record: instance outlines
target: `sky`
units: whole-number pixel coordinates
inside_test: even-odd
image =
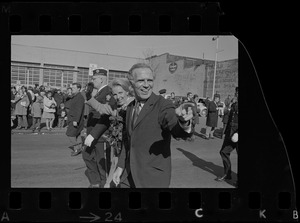
[[[211,60],[215,60],[217,41],[212,41],[213,36],[140,36],[136,35],[128,36],[70,36],[29,35],[16,35],[11,37],[11,44],[52,48],[89,52],[123,56],[138,58],[145,58],[145,56],[158,55],[169,53],[175,55]],[[219,36],[218,41],[218,49],[217,60],[221,61],[238,58],[238,39],[233,36]]]

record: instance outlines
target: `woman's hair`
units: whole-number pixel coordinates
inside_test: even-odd
[[[21,88],[21,89],[24,88],[26,93],[27,91],[27,87],[23,85]]]
[[[49,91],[46,92],[46,93],[47,98],[50,92],[52,97],[53,93],[53,92],[49,90]]]
[[[112,88],[116,86],[121,86],[125,91],[129,93],[129,96],[134,96],[134,92],[132,87],[128,79],[124,78],[118,78],[114,79],[111,83],[111,86]]]
[[[86,87],[86,91],[88,91],[92,92],[94,88],[94,83],[92,82],[88,82],[90,83],[87,83]]]

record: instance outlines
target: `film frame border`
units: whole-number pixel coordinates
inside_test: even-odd
[[[7,42],[11,35],[19,35],[47,34],[56,35],[62,34],[74,35],[78,34],[91,35],[119,35],[124,34],[129,35],[133,34],[140,35],[213,35],[220,34],[219,27],[219,17],[222,13],[218,3],[192,3],[186,4],[180,3],[170,6],[166,3],[161,3],[160,7],[156,6],[149,14],[148,8],[153,8],[152,3],[139,4],[133,3],[102,3],[98,4],[94,3],[32,3],[38,6],[34,8],[25,3],[1,4],[1,29],[5,29],[2,44]],[[247,215],[254,220],[264,220],[268,204],[263,207],[264,201],[260,188],[252,187],[250,193],[257,197],[253,202],[253,215],[236,208],[243,208],[235,205],[251,200],[241,187],[232,190],[220,189],[150,189],[145,192],[146,189],[132,189],[119,191],[110,188],[112,205],[116,198],[115,194],[123,194],[124,200],[128,198],[130,192],[140,192],[141,200],[152,198],[151,194],[171,193],[171,201],[161,206],[171,204],[171,210],[153,210],[161,204],[154,202],[151,206],[150,214],[141,209],[142,214],[149,216],[153,214],[159,214],[162,221],[171,219],[179,211],[179,207],[185,209],[186,205],[181,204],[177,207],[173,206],[173,202],[180,200],[186,201],[190,191],[200,194],[201,200],[200,207],[195,209],[191,208],[174,218],[179,221],[178,216],[184,216],[184,220],[211,220],[210,215],[217,214],[222,220],[239,220],[237,214],[234,219],[231,215],[237,211],[243,216]],[[94,199],[98,193],[107,193],[108,190],[91,191],[90,189],[55,189],[51,188],[27,189],[10,188],[10,180],[2,185],[6,189],[1,191],[5,203],[1,220],[7,220],[6,213],[17,210],[27,216],[26,211],[31,211],[31,207],[37,207],[37,200],[33,201],[31,196],[38,197],[40,192],[50,192],[53,201],[63,197],[67,203],[71,200],[66,198],[66,194],[73,193],[75,205],[78,198],[78,190],[83,194],[87,199],[92,194]],[[287,201],[282,204],[278,201],[276,205],[282,205],[282,209],[279,214],[273,209],[274,216],[282,216],[288,214],[298,218],[298,214],[290,207],[294,206],[294,201],[288,191],[281,191],[278,196]],[[14,209],[5,210],[10,199],[7,192],[16,199],[21,201],[25,205],[24,210]],[[221,208],[213,207],[220,196],[227,200],[228,206],[228,196],[230,201],[230,208]],[[41,25],[37,21],[37,14],[47,15],[43,18],[45,24],[50,24],[50,28],[40,32]],[[103,31],[97,24],[99,11],[103,14],[107,22]],[[196,31],[190,31],[191,25],[186,21],[189,16],[195,16],[195,26],[200,23],[200,29],[195,28]],[[128,20],[133,15],[139,21],[133,20],[133,33],[128,28]],[[10,71],[10,56],[8,61],[4,60],[5,71]],[[62,203],[50,211],[59,209],[67,205]],[[243,69],[240,65],[240,59],[246,56],[239,53],[239,70]],[[69,212],[68,220],[73,219],[74,212]],[[58,5],[63,7],[53,11],[53,5]],[[3,51],[7,52],[10,47],[6,46]],[[106,217],[113,216],[112,212],[104,212],[109,213]],[[214,200],[210,205],[206,202],[210,200]],[[41,211],[41,217],[45,216],[45,212]],[[5,151],[5,156],[10,157],[9,153]],[[140,27],[142,31],[138,32],[136,27]],[[159,219],[151,216],[149,220]],[[4,176],[10,178],[10,172]],[[164,25],[160,25],[158,21],[162,21]],[[243,82],[239,78],[239,86]],[[61,214],[68,214],[63,211],[60,210]],[[125,220],[133,220],[128,216]],[[114,17],[115,12],[121,13]],[[82,28],[78,29],[78,22]],[[125,209],[128,205],[123,204]],[[92,219],[87,216],[86,220]],[[240,173],[240,162],[238,162]],[[10,33],[11,29],[16,30]],[[154,22],[151,18],[155,17]],[[49,23],[49,14],[51,18]],[[73,18],[68,20],[69,16]],[[241,183],[243,188],[243,179]],[[93,213],[91,208],[89,212]],[[137,214],[136,210],[133,215]]]

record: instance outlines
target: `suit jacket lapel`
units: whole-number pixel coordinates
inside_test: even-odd
[[[134,101],[130,103],[127,108],[126,115],[126,123],[127,131],[129,134],[130,135],[131,135],[132,129],[131,125],[132,119],[132,111],[134,107]]]
[[[133,129],[135,129],[138,124],[142,121],[144,117],[146,117],[147,114],[152,110],[153,106],[153,105],[156,101],[158,97],[153,93],[152,93],[150,97],[144,105],[138,116],[138,117]]]

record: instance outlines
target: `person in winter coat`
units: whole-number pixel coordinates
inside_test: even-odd
[[[11,125],[12,129],[14,127],[16,122],[16,118],[14,114],[15,107],[16,103],[14,102],[15,100],[16,94],[17,96],[17,91],[15,86],[12,86],[11,89]]]
[[[59,89],[54,90],[53,97],[56,102],[56,103],[58,107],[59,108],[59,107],[61,103],[65,103],[65,97],[61,90],[62,89],[57,88]],[[55,126],[59,127],[58,124],[59,120],[57,119],[59,119],[58,112],[59,109],[58,109],[57,109],[54,115],[55,115],[55,118],[53,124],[54,128]]]
[[[221,139],[223,138],[224,132],[225,131],[228,120],[231,107],[232,103],[231,95],[228,95],[227,99],[226,97],[224,104],[225,102],[224,114],[222,118],[223,126],[221,135]]]
[[[46,97],[44,97],[43,102],[44,106],[42,118],[45,118],[46,120],[46,124],[47,130],[51,131],[52,129],[53,122],[55,117],[54,115],[55,111],[55,108],[57,105],[53,97],[52,96],[52,92],[50,91],[48,91],[46,95]]]
[[[89,82],[85,87],[86,88],[82,91],[81,92],[82,96],[83,96],[85,101],[87,100],[86,95],[86,94],[88,91],[92,92],[94,88],[94,86],[93,82]],[[85,104],[84,115],[84,125],[85,129],[87,125],[87,121],[89,112],[89,105]]]
[[[73,83],[72,86],[73,97],[70,99],[68,116],[67,117],[67,121],[68,127],[66,133],[68,137],[71,144],[70,146],[74,151],[70,155],[75,156],[81,153],[81,146],[82,142],[80,137],[79,137],[84,126],[84,116],[83,118],[85,105],[84,103],[85,101],[80,91],[82,86],[78,83]]]
[[[128,104],[126,112],[126,129],[129,148],[129,152],[126,158],[126,150],[122,149],[114,176],[115,180],[121,177],[125,169],[128,170],[128,176],[126,178],[130,187],[141,188],[167,188],[170,186],[172,169],[171,164],[171,137],[178,138],[186,138],[192,136],[191,121],[193,114],[192,109],[181,106],[176,109],[171,101],[153,93],[155,74],[150,66],[141,62],[132,66],[127,77],[133,87],[135,94],[135,100]]]
[[[199,124],[199,114],[200,110],[197,108],[197,104],[199,100],[199,97],[196,93],[193,97],[193,103],[195,103],[195,105],[196,113],[194,114],[193,123],[192,122],[193,127],[194,127]]]
[[[207,106],[208,112],[206,123],[206,139],[212,138],[211,139],[215,138],[214,137],[213,134],[216,127],[217,127],[218,121],[218,113],[217,106],[218,108],[218,103],[220,100],[220,96],[217,94],[214,95],[214,99],[213,101],[209,101]]]
[[[28,97],[26,93],[23,93],[22,89],[19,89],[18,93],[15,98],[14,103],[16,103],[14,114],[18,119],[18,125],[16,129],[21,129],[23,126],[25,130],[28,128],[27,115],[27,109],[30,103]]]
[[[215,179],[217,181],[222,181],[231,180],[232,178],[231,164],[230,157],[231,152],[235,149],[238,154],[238,87],[236,87],[236,91],[235,96],[233,99],[233,103],[230,110],[228,120],[225,131],[225,136],[222,147],[221,146],[220,154],[223,162],[224,170],[224,175],[220,176]],[[237,186],[237,182],[235,182],[236,187]]]
[[[42,113],[43,97],[42,97],[39,95],[38,95],[32,105],[31,110],[31,114],[33,119],[33,123],[31,129],[33,133],[36,129],[37,130],[40,132],[40,128]]]
[[[67,119],[67,113],[66,108],[64,104],[65,103],[61,103],[59,106],[57,113],[58,117],[58,128],[61,128],[59,129],[63,128]]]

